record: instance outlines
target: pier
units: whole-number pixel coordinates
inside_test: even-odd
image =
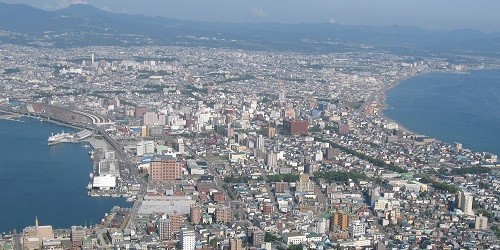
[[[1,114],[0,117],[1,120],[6,120],[20,122],[25,122],[21,120],[17,120],[23,116],[18,114],[13,114],[9,113],[7,114]]]

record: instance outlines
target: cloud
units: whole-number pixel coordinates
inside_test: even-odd
[[[252,13],[257,16],[260,17],[267,17],[268,15],[268,13],[261,8],[254,7],[252,10]]]

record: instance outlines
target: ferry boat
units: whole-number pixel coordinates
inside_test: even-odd
[[[47,141],[49,145],[53,145],[59,142],[65,141],[68,140],[73,139],[73,135],[69,133],[65,133],[63,130],[61,133],[54,134],[52,133],[47,140]]]

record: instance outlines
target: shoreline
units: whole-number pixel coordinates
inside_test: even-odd
[[[393,123],[398,125],[398,129],[408,134],[413,135],[425,136],[436,140],[442,143],[452,145],[453,143],[446,142],[440,138],[428,136],[409,129],[396,120],[387,116],[384,112],[391,107],[386,103],[387,97],[387,92],[392,89],[400,85],[402,82],[412,78],[428,74],[439,73],[462,74],[469,74],[473,71],[494,70],[500,70],[500,68],[492,68],[482,69],[474,68],[463,71],[436,70],[434,70],[418,73],[414,75],[401,78],[397,80],[385,87],[380,90],[380,95],[376,96],[379,97],[371,102],[379,105],[380,108],[377,114],[379,117],[388,123]],[[463,148],[475,152],[483,152],[497,155],[487,151],[475,149],[467,148]],[[455,143],[461,143],[463,142],[457,141]]]
[[[80,170],[66,170],[69,172],[83,172],[84,174],[79,174],[65,175],[65,178],[69,178],[75,181],[68,186],[63,186],[59,183],[57,187],[61,187],[65,190],[68,189],[77,191],[79,193],[71,196],[81,197],[77,203],[70,199],[69,207],[79,206],[86,207],[95,207],[94,211],[88,213],[84,211],[87,216],[62,216],[55,220],[49,217],[44,217],[46,221],[56,229],[63,228],[68,228],[72,225],[83,225],[83,221],[90,219],[93,221],[98,222],[103,218],[105,213],[110,213],[115,206],[126,208],[132,207],[123,197],[91,197],[86,194],[85,187],[80,185],[80,182],[87,184],[88,176],[87,168],[92,169],[94,163],[88,163],[91,159],[84,149],[81,148],[82,143],[66,143],[69,144],[75,144],[78,146],[69,145],[74,150],[78,150],[78,155],[82,155],[80,151],[85,152],[83,156],[78,156],[79,160],[75,161],[72,165]],[[36,131],[38,126],[52,126],[56,125],[55,129],[61,129],[61,127],[71,127],[65,126],[59,122],[52,121],[45,123],[46,119],[41,123],[37,117],[23,115],[22,119]],[[12,232],[14,229],[22,232],[23,228],[32,225],[24,221],[19,215],[19,222],[8,220],[5,225],[4,232]],[[39,217],[44,215],[45,209],[40,208],[36,213]],[[47,131],[53,130],[54,128],[44,129],[45,133],[36,133],[42,135],[44,140],[46,139],[45,135]],[[7,126],[16,128],[18,124],[5,122]],[[42,142],[44,145],[42,150],[47,150],[47,145]],[[54,149],[49,149],[49,151],[58,150],[62,148],[56,148]],[[58,198],[59,200],[63,199],[65,203],[67,198]],[[72,153],[68,153],[69,157],[72,158]],[[5,214],[10,214],[8,208]],[[74,210],[78,213],[84,210]],[[15,205],[10,208],[17,208]],[[63,150],[68,147],[62,147]],[[53,175],[57,176],[58,172]],[[36,118],[34,119],[26,119],[28,118]],[[81,141],[86,144],[88,142]],[[40,140],[36,139],[37,143]]]
[[[387,97],[387,92],[392,89],[398,87],[402,82],[412,78],[427,74],[438,73],[440,72],[445,73],[447,72],[452,73],[454,72],[436,70],[438,71],[427,71],[415,74],[415,75],[408,76],[395,80],[395,81],[379,91],[380,93],[379,98],[374,100],[376,104],[380,106],[380,111],[379,109],[378,115],[387,122],[397,124],[399,129],[406,133],[410,134],[421,135],[409,129],[396,120],[389,117],[383,112],[391,107],[386,103]]]

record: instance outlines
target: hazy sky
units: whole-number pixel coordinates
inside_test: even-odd
[[[141,14],[152,16],[161,16],[182,19],[229,22],[281,22],[285,23],[314,22],[333,22],[345,24],[392,25],[404,25],[421,27],[429,29],[445,29],[470,28],[488,32],[495,31],[500,31],[500,0],[495,0],[0,0],[9,3],[26,3],[33,6],[45,9],[59,9],[74,3],[88,3],[97,7],[114,12]]]

